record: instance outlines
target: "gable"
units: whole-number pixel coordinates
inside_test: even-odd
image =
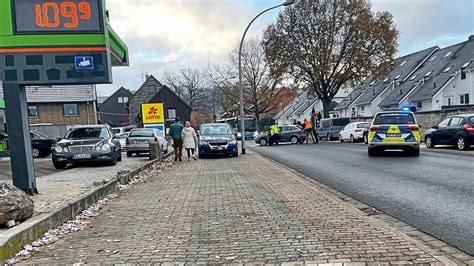
[[[164,102],[165,104],[165,108],[169,107],[184,108],[189,109],[187,110],[192,111],[191,107],[182,99],[169,88],[165,85],[163,85],[162,89],[153,96],[147,103],[155,103]]]

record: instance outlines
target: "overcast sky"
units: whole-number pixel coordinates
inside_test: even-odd
[[[230,51],[235,45],[249,21],[264,8],[278,4],[284,0],[106,0],[110,14],[110,22],[115,31],[119,34],[128,46],[130,55],[130,66],[114,68],[114,85],[98,85],[98,95],[109,95],[122,86],[132,90],[138,89],[142,82],[142,71],[154,75],[158,78],[163,71],[171,71],[191,67],[201,68],[211,63],[221,63],[225,61]],[[400,31],[399,55],[403,55],[436,45],[443,47],[467,40],[468,36],[474,33],[474,0],[372,0],[374,11],[387,10],[391,12]],[[263,15],[252,27],[248,36],[260,37],[266,26],[275,20],[279,10]]]

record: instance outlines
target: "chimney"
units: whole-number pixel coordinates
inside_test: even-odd
[[[146,72],[145,76],[145,80],[148,80],[149,76],[150,77],[148,73]]]

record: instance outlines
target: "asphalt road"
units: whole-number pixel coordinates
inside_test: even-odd
[[[474,256],[474,156],[422,151],[420,157],[409,157],[397,152],[393,152],[380,157],[368,157],[366,145],[334,142],[321,142],[317,144],[313,144],[268,146],[262,147],[251,144],[249,148],[277,161],[342,192],[361,202],[376,208],[452,245]]]

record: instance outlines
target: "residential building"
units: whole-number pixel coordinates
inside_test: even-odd
[[[364,81],[360,86],[354,89],[334,107],[334,111],[338,117],[349,117],[358,116],[357,112],[355,111],[357,110],[354,104],[356,100],[360,97],[365,90],[365,86],[369,83],[372,82],[370,77],[364,80]]]
[[[30,125],[37,124],[67,125],[84,124],[97,124],[96,95],[96,89],[95,85],[79,85],[75,86],[27,86],[26,93],[28,105],[29,121]],[[3,90],[2,83],[0,83],[0,90],[3,99]]]
[[[391,64],[390,70],[386,76],[373,80],[367,85],[364,86],[364,91],[358,99],[353,103],[356,108],[356,116],[372,116],[380,110],[379,104],[384,100],[386,96],[394,91],[396,87],[403,83],[410,78],[413,73],[422,66],[425,61],[439,48],[435,47],[432,47],[395,59]]]
[[[140,114],[141,112],[141,104],[148,103],[151,99],[154,96],[163,88],[163,84],[159,82],[156,78],[151,75],[147,76],[145,81],[139,88],[129,101],[130,119],[130,124],[134,124],[139,125],[142,123]]]
[[[163,85],[158,92],[149,99],[146,103],[163,103],[164,105],[165,127],[168,128],[174,121],[177,116],[183,121],[191,121],[191,114],[192,110],[190,106],[186,103],[168,87],[165,85]]]
[[[130,116],[128,104],[133,95],[128,89],[121,87],[104,101],[104,102],[99,105],[99,119],[100,123],[104,124],[108,124],[114,127],[125,126],[130,124]]]

